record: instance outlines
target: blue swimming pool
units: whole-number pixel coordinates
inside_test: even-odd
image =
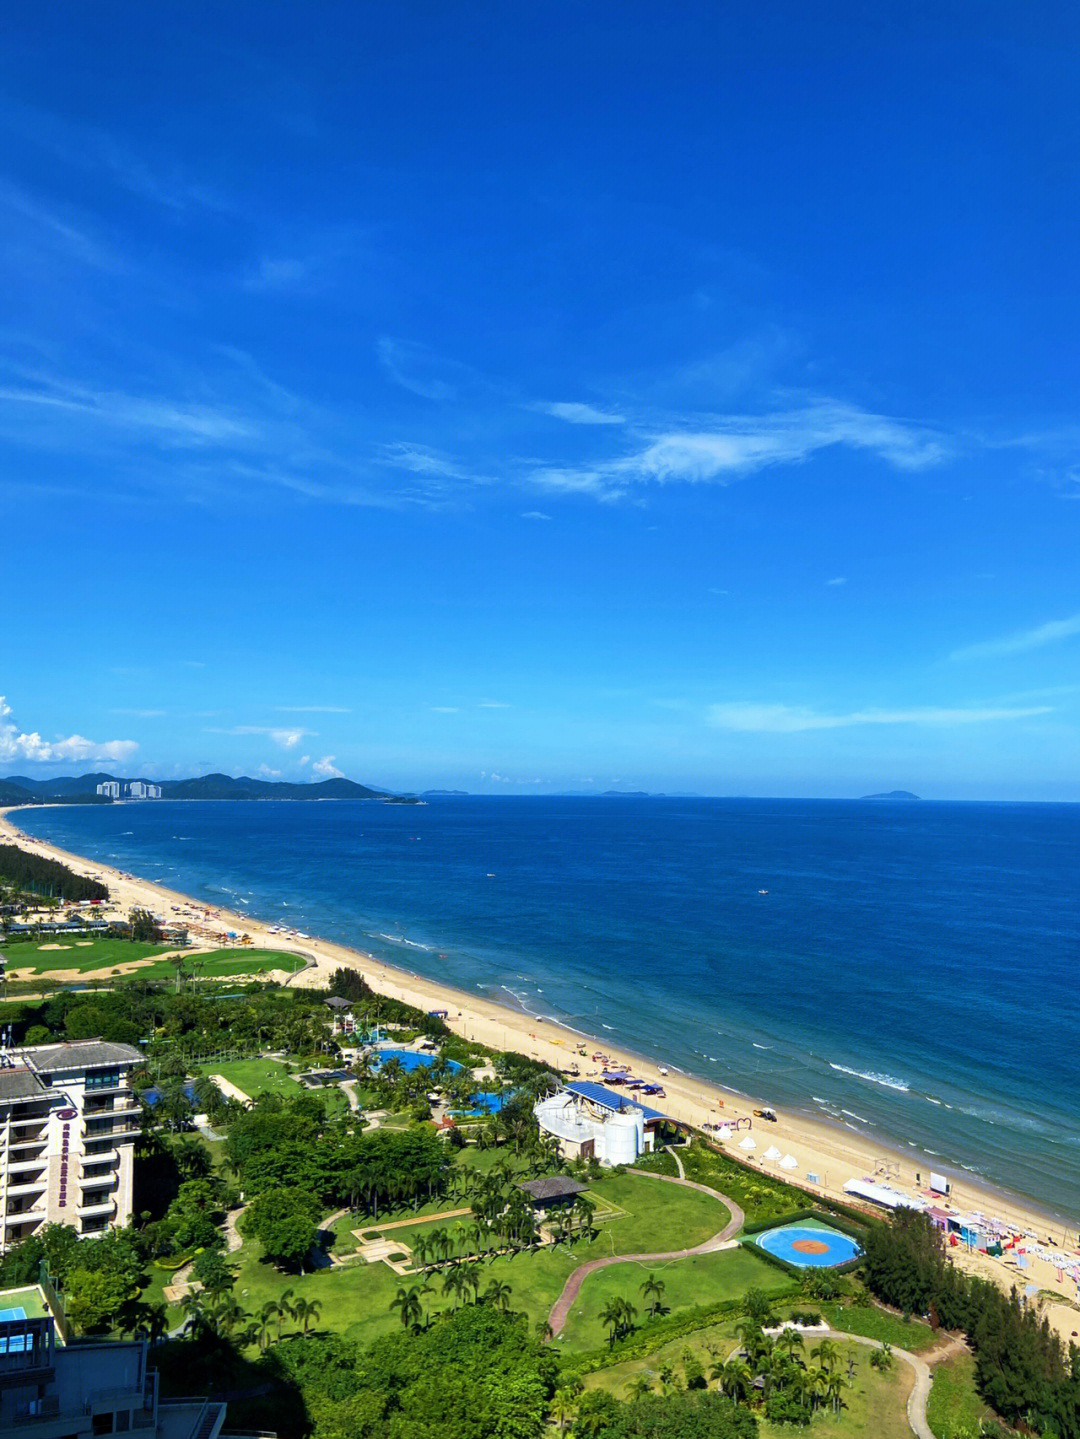
[[[377,1068],[393,1059],[399,1062],[403,1071],[412,1072],[423,1067],[431,1068],[436,1062],[436,1056],[425,1054],[410,1050],[383,1049],[374,1058]],[[447,1061],[448,1066],[451,1071],[460,1071],[462,1067],[459,1063],[452,1061]]]
[[[766,1231],[756,1237],[756,1243],[766,1251],[798,1267],[834,1267],[858,1257],[862,1252],[857,1243],[849,1236],[824,1226],[808,1226],[792,1224]]]

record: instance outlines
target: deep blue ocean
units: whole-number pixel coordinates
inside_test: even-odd
[[[360,802],[155,802],[20,811],[15,819],[27,832],[199,897],[364,949],[404,967],[633,1047],[732,1089],[851,1124],[918,1150],[947,1172],[961,1166],[1077,1221],[1080,1201],[1080,805],[716,799],[441,797],[413,807]]]

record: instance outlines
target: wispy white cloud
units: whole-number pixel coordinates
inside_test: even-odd
[[[312,763],[311,768],[313,773],[317,774],[324,778],[345,778],[344,773],[334,765],[335,755],[327,755]]]
[[[833,577],[826,581],[826,585],[830,587],[840,587],[847,584],[847,577]]]
[[[436,705],[428,707],[432,712],[446,714],[455,714],[460,712],[460,707],[456,706],[443,706]]]
[[[165,717],[168,711],[161,709],[112,708],[111,713],[117,715],[122,715],[141,718],[152,718]]]
[[[807,708],[775,704],[726,702],[712,705],[708,710],[708,722],[715,727],[739,732],[792,733],[814,730],[826,730],[866,725],[908,725],[948,727],[976,723],[1016,720],[1050,713],[1052,706],[1042,706],[1018,708],[1000,707],[953,708],[941,707],[923,707],[904,710],[863,710],[838,714],[823,713]]]
[[[586,403],[570,402],[542,403],[538,402],[529,407],[533,409],[573,424],[584,425],[621,425],[626,423],[626,417],[620,414],[600,410]]]
[[[275,706],[275,711],[281,713],[317,713],[340,714],[349,714],[353,711],[347,707],[327,705],[299,705],[295,706]]]
[[[283,772],[279,769],[272,768],[264,762],[258,766],[257,773],[267,778],[279,778]]]
[[[550,521],[553,517],[543,512],[535,510],[531,510],[522,513],[521,517],[527,519],[545,521]]]
[[[205,733],[221,734],[237,736],[267,736],[276,744],[285,749],[295,749],[302,739],[319,733],[302,728],[282,728],[270,726],[238,725],[227,729],[213,728],[207,729]]]
[[[489,709],[505,709],[513,707],[508,702],[504,702],[487,699],[479,701],[478,707]]]
[[[605,461],[577,466],[543,466],[533,469],[530,479],[542,488],[619,499],[631,485],[642,483],[726,483],[729,479],[773,465],[802,462],[818,451],[835,446],[873,452],[896,469],[917,470],[941,463],[950,453],[950,443],[935,431],[832,400],[820,400],[802,408],[765,414],[717,417],[702,429],[674,428],[648,437],[634,452]]]
[[[954,660],[966,660],[1005,657],[1035,650],[1080,635],[1080,613],[1063,619],[1047,622],[1029,629],[957,649],[949,657]]]
[[[461,378],[468,373],[467,368],[455,362],[445,360],[425,345],[384,335],[376,343],[376,355],[385,372],[394,383],[420,397],[435,401],[449,401],[457,396]]]
[[[127,760],[139,749],[137,742],[129,740],[93,741],[77,734],[48,741],[36,732],[23,732],[13,719],[12,712],[4,697],[0,695],[0,761],[16,760],[43,763],[66,760]]]

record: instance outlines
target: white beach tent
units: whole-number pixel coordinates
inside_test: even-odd
[[[786,1170],[796,1169],[798,1166],[798,1162],[794,1156],[789,1153],[783,1157],[780,1162],[780,1167]]]
[[[726,1126],[722,1126],[717,1135],[717,1138],[722,1141],[730,1141],[732,1138],[732,1132],[730,1128]]]
[[[781,1150],[774,1145],[772,1145],[764,1152],[763,1159],[767,1161],[776,1161],[781,1159]]]
[[[747,1134],[740,1142],[738,1147],[742,1150],[748,1152],[757,1149],[757,1143],[750,1134]]]

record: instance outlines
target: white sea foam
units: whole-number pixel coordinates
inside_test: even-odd
[[[907,1082],[889,1075],[870,1071],[862,1071],[839,1064],[830,1062],[830,1066],[833,1070],[902,1092],[909,1092],[909,1086]]]
[[[871,1123],[868,1119],[852,1111],[842,1108],[841,1113],[861,1123],[867,1124]]]

